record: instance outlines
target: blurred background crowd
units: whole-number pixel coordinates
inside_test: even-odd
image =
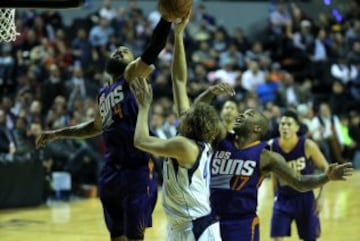
[[[261,108],[270,120],[270,130],[266,138],[277,137],[277,122],[283,111],[289,108],[296,110],[302,122],[302,127],[299,134],[307,135],[318,143],[329,162],[353,161],[356,165],[360,164],[360,7],[359,1],[353,0],[348,2],[350,10],[338,18],[333,13],[321,12],[315,17],[310,17],[298,4],[287,1],[271,1],[268,12],[263,12],[269,19],[257,36],[248,37],[242,29],[240,15],[239,26],[229,30],[226,25],[219,24],[215,16],[207,10],[206,3],[197,2],[193,9],[191,19],[186,31],[185,41],[188,61],[188,94],[192,99],[211,85],[221,82],[230,83],[236,90],[235,100],[237,112],[249,108]],[[14,43],[0,45],[0,163],[15,159],[40,158],[43,162],[44,169],[50,178],[52,172],[65,171],[71,174],[74,194],[81,184],[96,184],[98,172],[104,150],[104,144],[101,137],[84,140],[66,140],[51,142],[41,151],[36,151],[34,141],[40,131],[78,124],[94,117],[96,110],[96,93],[106,82],[108,77],[104,73],[104,64],[110,53],[119,45],[129,46],[137,57],[144,49],[160,16],[157,11],[145,12],[140,8],[135,0],[131,0],[116,9],[111,0],[104,0],[102,6],[87,16],[73,19],[70,25],[66,25],[61,12],[24,10],[18,11],[16,19],[17,30],[20,34]],[[170,71],[172,57],[173,41],[170,34],[168,43],[159,56],[155,71],[151,77],[154,95],[151,117],[151,128],[160,138],[168,138],[176,134],[177,118],[173,111]],[[213,102],[224,118],[234,118],[235,111],[220,111],[227,97],[219,97]]]

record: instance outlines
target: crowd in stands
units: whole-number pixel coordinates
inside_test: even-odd
[[[349,12],[343,14],[341,21],[326,12],[319,12],[317,17],[311,17],[296,4],[279,1],[274,4],[268,14],[268,23],[263,26],[263,34],[249,38],[242,29],[241,21],[236,29],[229,29],[218,24],[215,16],[207,11],[205,4],[199,3],[194,8],[186,32],[185,42],[188,59],[188,94],[192,99],[214,83],[227,82],[236,89],[235,100],[240,111],[250,107],[263,109],[270,121],[271,129],[267,137],[277,136],[277,122],[282,112],[289,107],[296,110],[301,118],[303,125],[300,131],[317,142],[330,162],[359,161],[360,155],[360,3],[352,0]],[[160,16],[157,11],[146,13],[139,8],[135,0],[130,0],[126,5],[115,9],[111,0],[104,0],[101,8],[84,18],[75,18],[70,26],[65,25],[61,12],[21,10],[16,19],[17,30],[20,34],[15,42],[8,44],[0,43],[0,161],[6,160],[6,156],[35,152],[34,140],[41,130],[52,129],[80,123],[94,117],[96,110],[96,93],[106,82],[108,77],[104,72],[104,63],[111,52],[119,45],[129,46],[137,57],[145,47]],[[74,184],[96,184],[98,171],[104,149],[102,137],[85,140],[65,140],[52,142],[41,152],[46,172],[65,171],[71,173]],[[167,44],[158,59],[157,68],[151,78],[155,101],[153,105],[150,126],[160,138],[168,138],[176,134],[177,118],[173,110],[170,70],[173,44],[171,35]],[[226,99],[220,96],[214,103],[219,110]]]

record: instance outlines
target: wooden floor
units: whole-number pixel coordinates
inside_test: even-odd
[[[55,202],[51,204],[33,208],[29,208],[0,210],[0,241],[108,241],[109,239],[104,225],[99,199],[87,199],[78,201],[66,202]],[[360,241],[360,172],[358,171],[349,181],[328,184],[325,189],[326,193],[326,199],[323,211],[321,215],[322,229],[322,237],[318,240],[323,241]],[[271,215],[272,196],[269,180],[265,180],[261,188],[259,198],[259,213],[261,220],[261,240],[264,241],[270,240],[269,235],[269,222]],[[166,240],[166,220],[161,205],[161,200],[156,207],[154,218],[154,228],[148,229],[146,233],[146,241],[157,241]],[[295,230],[293,226],[293,237],[286,241],[293,241],[298,240]]]

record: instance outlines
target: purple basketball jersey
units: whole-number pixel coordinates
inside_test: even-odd
[[[258,188],[263,178],[260,171],[259,165],[260,155],[263,148],[267,146],[267,142],[260,142],[243,149],[238,149],[234,146],[233,137],[230,133],[223,141],[221,141],[215,150],[212,159],[210,168],[211,174],[211,199],[212,207],[217,215],[225,217],[249,215],[256,215],[257,205],[257,196]]]
[[[149,155],[137,149],[133,145],[133,140],[136,124],[138,109],[135,98],[131,92],[128,84],[124,78],[121,78],[110,85],[101,89],[98,98],[98,102],[102,119],[103,133],[107,151],[105,155],[105,159],[123,167],[136,167],[148,164],[149,159]]]
[[[289,166],[297,172],[303,175],[312,174],[314,171],[314,166],[312,161],[307,159],[305,153],[305,144],[306,138],[302,136],[303,137],[299,137],[298,143],[296,145],[290,152],[284,152],[281,148],[279,144],[279,138],[274,139],[272,146],[272,150],[282,155],[285,159]],[[277,195],[291,196],[298,195],[301,193],[294,189],[289,186],[284,184],[279,180],[277,187]]]
[[[234,135],[229,134],[223,141],[221,141],[215,150],[211,163],[210,172],[211,170],[211,200],[212,208],[215,213],[220,219],[220,224],[221,236],[223,241],[259,241],[259,220],[256,214],[257,208],[257,201],[258,189],[263,179],[259,166],[260,156],[263,149],[267,147],[267,143],[263,142],[257,142],[243,149],[237,149],[234,145]]]

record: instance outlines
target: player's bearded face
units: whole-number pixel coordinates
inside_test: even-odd
[[[130,62],[134,60],[134,57],[131,51],[127,48],[123,46],[121,46],[115,51],[111,54],[110,58],[106,64],[106,70],[110,75],[118,77],[122,75],[125,71],[126,67]]]
[[[124,72],[126,67],[128,64],[118,60],[114,59],[109,59],[107,63],[106,64],[106,72],[113,76],[117,76],[117,77],[121,76]]]
[[[130,49],[124,46],[121,46],[113,52],[110,57],[112,59],[123,62],[128,64],[129,63],[134,60],[134,56]]]

